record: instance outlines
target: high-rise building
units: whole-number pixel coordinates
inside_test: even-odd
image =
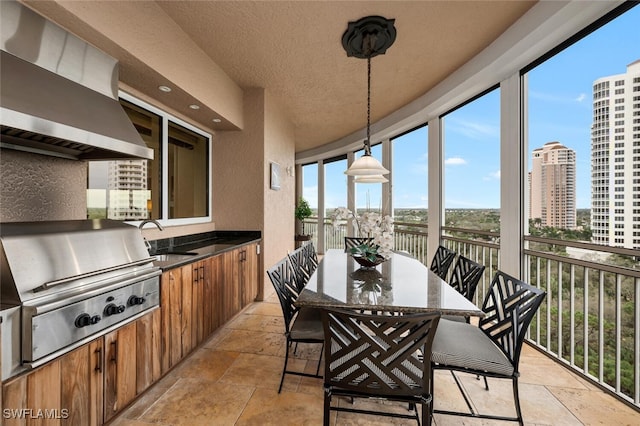
[[[593,83],[593,121],[591,133],[591,173],[592,183],[591,214],[592,238],[594,243],[629,248],[640,248],[640,59],[628,65],[627,73],[600,78]]]
[[[529,177],[530,192],[529,215],[530,219],[540,219],[540,225],[558,228],[572,229],[576,228],[576,154],[574,150],[568,148],[556,141],[546,143],[543,147],[536,149],[532,152],[532,167]]]
[[[109,195],[108,197],[107,216],[110,219],[123,220],[140,220],[148,218],[147,201],[150,197],[147,188],[147,160],[119,160],[109,162],[108,171],[108,182],[107,187]]]

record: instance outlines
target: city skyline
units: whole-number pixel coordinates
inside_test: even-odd
[[[625,73],[627,66],[640,58],[640,32],[636,30],[640,19],[640,8],[636,7],[572,45],[528,72],[528,149],[526,155],[530,171],[532,150],[548,142],[557,141],[576,152],[576,209],[591,209],[591,163],[592,85],[598,78]],[[500,133],[499,90],[493,90],[480,98],[445,116],[444,172],[445,190],[445,208],[500,208],[500,188],[499,139]],[[402,165],[401,170],[394,170],[394,208],[427,208],[427,129],[423,128],[403,136],[403,141],[418,148],[406,152],[394,146],[394,163]],[[346,177],[342,173],[346,168],[346,160],[341,171],[342,161],[329,169],[325,176],[325,207],[329,209],[346,205]],[[312,207],[317,208],[317,174],[305,173],[303,194]],[[357,185],[357,191],[369,191],[369,203],[374,209],[381,205],[379,184],[373,185]],[[358,197],[358,208],[364,207],[362,197]]]

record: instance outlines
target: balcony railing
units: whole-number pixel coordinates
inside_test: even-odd
[[[524,280],[546,291],[547,296],[529,330],[528,341],[535,347],[633,407],[640,410],[640,264],[637,251],[579,242],[526,236],[524,240]],[[493,276],[499,268],[499,232],[443,227],[442,245],[486,266],[485,273],[478,286],[475,303],[480,306]],[[427,228],[425,224],[395,222],[395,249],[407,251],[428,267],[431,259],[427,258]],[[344,247],[345,226],[335,229],[325,222],[325,249]],[[313,235],[312,241],[317,245],[317,219],[311,217],[305,224],[305,232]]]

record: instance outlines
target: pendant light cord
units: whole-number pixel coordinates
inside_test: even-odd
[[[365,155],[371,155],[370,136],[370,122],[371,110],[370,106],[371,102],[371,57],[370,54],[367,58],[367,79],[368,77],[367,84],[367,138],[365,142]]]

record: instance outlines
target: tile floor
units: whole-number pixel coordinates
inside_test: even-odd
[[[266,301],[252,304],[218,331],[204,344],[114,420],[112,426],[177,425],[322,425],[323,399],[321,379],[287,375],[281,395],[277,393],[285,352],[282,315],[276,296],[272,293]],[[526,425],[640,425],[640,414],[609,396],[533,349],[525,347],[521,361],[520,397]],[[506,415],[514,414],[510,381],[489,380],[490,392],[484,391],[483,382],[470,375],[459,375],[477,410]],[[437,371],[435,386],[436,408],[462,410],[466,408],[449,373]],[[416,424],[409,420],[332,412],[331,425],[367,425]],[[296,357],[290,360],[290,367],[315,372],[319,351],[318,345],[300,345]],[[458,425],[495,425],[516,423],[437,415],[433,421],[437,426]],[[406,412],[405,406],[387,404],[391,410]],[[360,407],[381,403],[374,401],[355,401]]]

